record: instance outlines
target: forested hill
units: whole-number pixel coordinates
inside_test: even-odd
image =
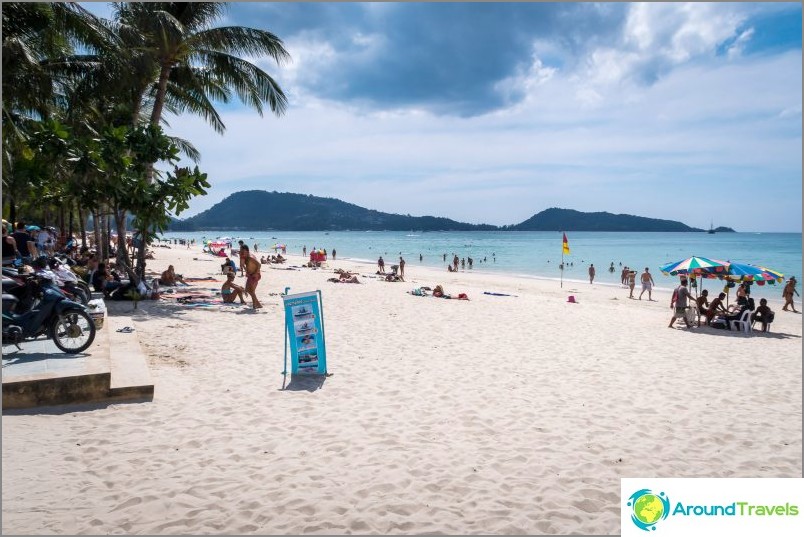
[[[427,216],[418,217],[386,213],[368,209],[336,199],[309,195],[252,190],[234,193],[204,212],[184,220],[174,220],[169,229],[176,231],[213,230],[257,230],[310,231],[332,230],[377,231],[486,231],[490,230],[517,231],[571,231],[700,232],[705,230],[690,227],[680,222],[604,212],[586,213],[568,209],[551,208],[541,212],[519,224],[501,227],[482,224],[478,225],[459,222],[446,218]],[[715,231],[722,232],[735,230],[722,227]]]
[[[550,208],[539,213],[521,223],[507,228],[519,231],[600,231],[623,232],[629,231],[648,232],[700,232],[705,230],[691,227],[676,221],[650,218],[624,214],[614,214],[606,212],[599,212],[585,213],[570,209]],[[715,231],[734,232],[732,228],[720,227]]]
[[[496,226],[467,224],[444,218],[428,216],[416,217],[408,215],[390,214],[364,208],[332,198],[326,198],[300,194],[271,192],[254,190],[234,193],[209,209],[185,220],[174,221],[170,229],[177,231],[210,230],[284,230],[307,231],[330,230],[450,231],[497,230]]]

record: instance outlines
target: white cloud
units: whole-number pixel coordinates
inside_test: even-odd
[[[677,220],[707,228],[712,208],[728,206],[735,221],[722,223],[740,228],[746,214],[774,229],[801,230],[801,50],[773,56],[743,56],[740,51],[753,37],[753,28],[741,29],[745,19],[743,7],[715,8],[709,5],[640,4],[632,6],[618,42],[600,44],[578,61],[559,66],[545,65],[544,57],[560,58],[567,53],[548,40],[533,41],[531,62],[496,85],[495,90],[508,97],[525,96],[515,105],[479,117],[464,118],[439,116],[414,107],[369,112],[300,93],[301,78],[320,76],[339,54],[328,42],[298,35],[287,42],[295,61],[279,71],[281,84],[294,95],[287,116],[259,118],[247,112],[226,113],[227,134],[220,138],[198,120],[186,117],[171,120],[177,135],[190,138],[203,153],[202,170],[208,172],[214,187],[210,199],[193,202],[193,212],[203,210],[233,191],[247,189],[279,190],[335,197],[367,207],[390,212],[446,216],[465,221],[511,225],[549,206],[631,213]],[[374,34],[354,34],[352,41],[359,54],[378,54],[384,41]],[[715,55],[715,49],[731,39],[728,59]],[[646,84],[642,72],[661,68],[660,75]],[[747,197],[738,195],[747,189],[753,193]]]

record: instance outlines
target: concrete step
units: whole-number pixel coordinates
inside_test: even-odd
[[[106,314],[102,328],[98,330],[92,346],[84,353],[77,355],[68,355],[58,350],[51,340],[46,339],[24,342],[20,351],[13,346],[3,346],[2,374],[3,410],[70,404],[78,404],[116,400],[153,400],[154,389],[146,358],[140,346],[137,332],[122,333],[115,330],[128,326],[135,327],[129,316],[110,316]]]
[[[12,345],[3,347],[2,376],[3,409],[21,408],[102,401],[108,397],[111,374],[109,351],[109,339],[105,327],[97,331],[93,344],[84,353],[73,355],[62,353],[49,338],[23,342],[20,350]]]
[[[109,316],[106,321],[108,325],[108,333],[110,340],[110,354],[111,376],[109,399],[152,399],[154,394],[154,387],[148,366],[146,357],[141,348],[135,325],[131,317],[127,316]],[[133,332],[117,332],[127,327],[135,328]]]

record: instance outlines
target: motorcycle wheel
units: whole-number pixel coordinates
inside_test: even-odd
[[[93,343],[96,334],[96,330],[94,322],[86,312],[79,310],[67,310],[54,318],[50,328],[50,337],[58,348],[65,353],[72,354],[83,352]]]
[[[92,291],[89,286],[89,285],[84,282],[80,280],[74,284],[79,288],[83,290],[86,295],[87,299],[90,300],[92,299]]]

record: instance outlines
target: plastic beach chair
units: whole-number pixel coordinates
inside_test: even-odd
[[[733,330],[739,330],[748,333],[752,331],[750,317],[752,313],[747,307],[743,312],[738,320],[734,320],[730,321],[730,328]]]

